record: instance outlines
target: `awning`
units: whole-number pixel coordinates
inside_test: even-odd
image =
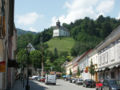
[[[116,68],[120,66],[120,64],[116,64],[118,65],[109,66],[109,69],[112,69],[116,67]]]
[[[5,72],[6,66],[6,62],[4,61],[0,61],[0,72]]]
[[[98,69],[98,71],[102,71],[102,69]]]
[[[104,69],[106,68],[102,68],[102,71],[106,70]]]
[[[109,68],[111,69],[115,67],[116,66],[110,66]]]

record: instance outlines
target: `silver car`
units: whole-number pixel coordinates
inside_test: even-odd
[[[83,84],[83,79],[80,78],[76,80],[76,84],[81,85]]]

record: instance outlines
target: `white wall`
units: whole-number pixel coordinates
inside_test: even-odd
[[[54,31],[53,29],[53,37],[59,36],[59,29],[55,29]]]
[[[54,30],[53,31],[53,37],[60,36],[69,36],[70,35],[69,32],[66,31],[61,29],[56,29]]]
[[[81,73],[81,77],[85,80],[86,79],[91,79],[91,76],[88,71],[86,74],[85,70],[88,65],[89,67],[89,61],[88,56],[86,56],[80,60],[78,64],[78,65],[81,71],[82,70],[84,71]]]
[[[98,61],[99,67],[100,68],[107,66],[108,66],[119,63],[120,61],[120,42],[118,42],[116,41],[115,43],[111,44],[100,52],[99,53],[98,57],[99,63]]]

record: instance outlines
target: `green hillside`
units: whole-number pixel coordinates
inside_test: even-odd
[[[64,37],[60,38],[53,38],[47,42],[46,43],[48,44],[49,48],[49,50],[53,52],[56,47],[59,53],[62,52],[67,52],[65,51],[70,52],[71,48],[74,46],[75,42],[75,40],[73,38],[69,37]]]

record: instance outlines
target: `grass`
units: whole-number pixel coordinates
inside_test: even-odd
[[[59,38],[61,37],[55,37],[57,38],[53,38],[47,42],[46,43],[48,44],[49,48],[49,50],[53,52],[56,47],[58,51],[58,53],[67,51],[69,54],[71,49],[75,43],[75,40],[73,38],[69,37],[65,37]]]

